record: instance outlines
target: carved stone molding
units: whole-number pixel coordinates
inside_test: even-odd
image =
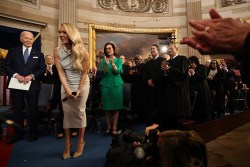
[[[107,9],[113,9],[115,4],[116,4],[116,0],[98,0],[98,3],[102,8]]]
[[[151,5],[152,8],[155,13],[162,13],[167,11],[168,4],[168,0],[156,0],[152,2]]]
[[[127,12],[132,12],[141,13],[145,12],[152,13],[167,13],[168,11],[169,4],[169,0],[97,0],[100,7],[111,10],[121,10]]]
[[[238,5],[246,3],[249,3],[249,0],[220,0],[219,3],[219,7],[223,8],[226,7]]]
[[[117,4],[118,8],[124,11],[129,12],[145,12],[149,11],[150,7],[150,4],[151,0],[145,1],[147,0],[117,0]]]
[[[6,0],[4,1],[9,1],[15,3],[20,4],[24,6],[27,6],[40,9],[40,0]]]

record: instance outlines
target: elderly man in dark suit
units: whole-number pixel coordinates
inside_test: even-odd
[[[4,68],[9,78],[15,78],[21,83],[26,84],[31,81],[31,84],[28,91],[19,89],[11,89],[12,99],[12,104],[14,117],[14,121],[22,126],[23,126],[23,121],[24,119],[23,114],[23,110],[25,106],[25,98],[27,102],[29,118],[30,134],[29,140],[34,142],[37,138],[38,118],[38,100],[40,88],[41,87],[40,82],[40,78],[45,72],[45,62],[43,53],[32,48],[33,43],[34,41],[34,37],[32,33],[28,31],[23,31],[20,36],[20,39],[23,45],[9,50],[4,63]],[[8,143],[14,143],[22,138],[24,134],[22,130],[14,128],[14,137]]]
[[[163,74],[163,78],[162,97],[160,98],[161,104],[161,109],[159,113],[157,122],[156,123],[160,125],[163,129],[175,129],[182,128],[178,121],[179,118],[190,118],[192,113],[191,112],[190,96],[189,79],[188,72],[189,62],[187,56],[179,55],[178,51],[178,47],[174,43],[170,43],[168,47],[168,54],[170,57],[169,61],[161,65],[161,69],[164,73]]]

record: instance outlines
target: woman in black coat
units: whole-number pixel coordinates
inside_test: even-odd
[[[209,119],[213,109],[212,106],[212,102],[209,87],[206,79],[207,75],[207,70],[206,66],[199,63],[199,59],[195,56],[190,56],[192,57],[189,57],[190,66],[189,71],[189,77],[190,75],[189,83],[191,92],[196,90],[197,94],[197,97],[196,95],[195,101],[192,110],[192,116],[194,120],[198,123],[201,123],[206,121]]]
[[[214,110],[213,117],[218,118],[220,118],[223,113],[224,115],[225,109],[225,96],[224,85],[224,81],[226,77],[226,72],[223,70],[221,70],[216,60],[212,60],[209,67],[208,72],[207,80],[210,90],[212,90],[216,92],[215,98],[213,104]],[[218,114],[215,114],[216,113]]]

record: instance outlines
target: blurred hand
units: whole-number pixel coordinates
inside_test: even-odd
[[[108,59],[105,55],[104,57],[106,66],[108,66],[109,62],[109,57]]]
[[[166,72],[167,72],[170,67],[168,64],[161,64],[161,70],[162,70]]]
[[[193,76],[195,72],[193,68],[192,70],[191,67],[188,72],[189,76]]]
[[[18,80],[19,83],[24,83],[25,82],[25,78],[22,76],[18,74],[14,77]]]
[[[153,124],[153,125],[146,127],[145,134],[145,135],[149,136],[149,132],[152,130],[154,130],[160,126],[157,124]]]
[[[133,146],[136,147],[142,146],[141,145],[141,143],[139,142],[135,142],[137,141],[133,142]]]
[[[32,76],[31,75],[27,75],[29,76],[24,77],[24,79],[23,83],[26,84],[30,81],[32,80]]]
[[[225,53],[229,53],[233,54],[233,53],[241,51],[244,45],[245,39],[250,31],[250,24],[241,22],[239,19],[226,18],[222,18],[218,13],[218,12],[213,9],[209,11],[211,19],[204,20],[193,20],[189,21],[190,26],[194,28],[193,32],[192,30],[193,37],[185,37],[179,42],[182,44],[186,44],[194,48],[199,50],[203,54],[212,54]]]
[[[148,84],[150,87],[154,87],[154,83],[152,79],[150,79],[148,80]]]

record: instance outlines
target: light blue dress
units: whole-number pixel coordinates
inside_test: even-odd
[[[63,125],[64,129],[67,128],[83,128],[87,126],[86,115],[85,108],[86,110],[86,103],[89,93],[90,84],[89,77],[87,77],[86,82],[83,87],[78,98],[73,99],[69,99],[65,101],[62,102],[62,104],[64,115]],[[66,77],[66,81],[72,92],[77,91],[78,87],[79,86],[82,73],[81,72],[74,69],[72,63],[71,52],[68,52],[61,48],[58,50],[58,54],[61,60],[60,63],[64,71]],[[64,99],[67,95],[65,90],[63,86],[61,86],[61,98]]]

